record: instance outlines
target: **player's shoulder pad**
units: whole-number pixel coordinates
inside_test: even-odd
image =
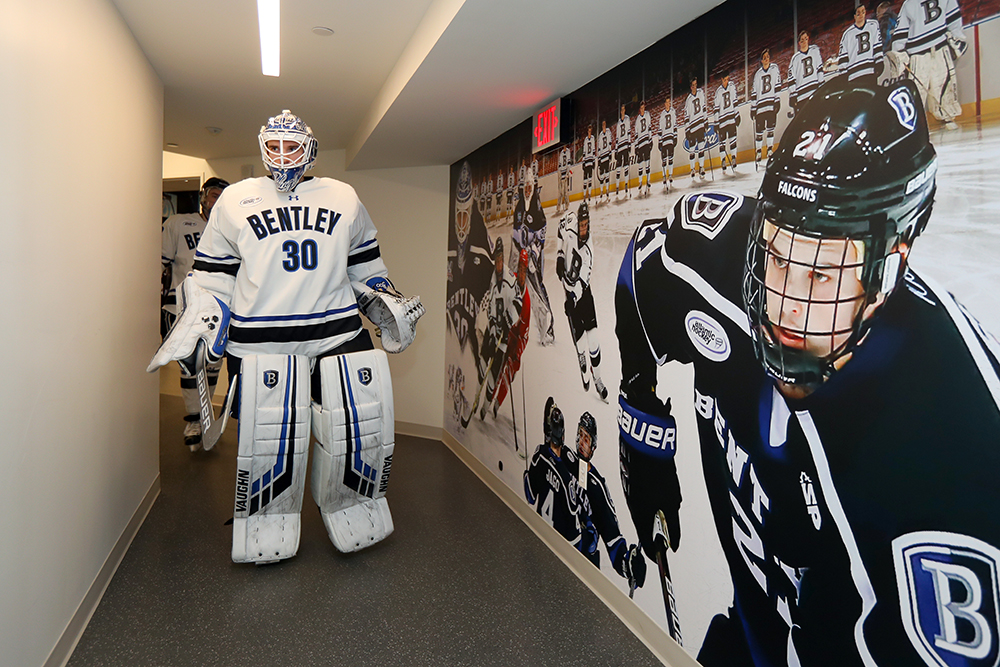
[[[742,195],[723,191],[705,191],[686,195],[679,199],[672,212],[669,224],[670,228],[679,228],[696,232],[713,241],[722,231],[743,205],[746,198]]]
[[[916,650],[928,664],[995,664],[1000,656],[998,610],[1000,606],[1000,551],[996,547],[971,536],[941,531],[918,531],[895,538],[891,545],[902,619],[907,635]],[[957,634],[953,628],[965,626],[968,637],[993,637],[992,641],[982,641],[977,645],[966,640],[966,634]],[[969,658],[975,658],[974,662],[965,662]],[[964,595],[962,601],[955,599]]]

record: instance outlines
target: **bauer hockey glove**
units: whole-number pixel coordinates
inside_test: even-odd
[[[670,401],[664,404],[650,391],[628,398],[624,392],[619,396],[619,434],[621,478],[629,510],[643,550],[651,560],[655,560],[654,529],[657,512],[662,513],[666,524],[668,547],[676,552],[680,539],[679,509],[682,499],[674,456],[676,449],[676,423],[670,412]]]
[[[644,585],[645,581],[647,568],[646,563],[639,545],[630,545],[624,557],[623,561],[624,576],[628,580],[630,591],[640,588]]]
[[[389,280],[383,277],[369,279],[367,283],[351,282],[357,297],[360,311],[381,331],[382,348],[389,353],[397,353],[406,349],[414,339],[417,321],[426,312],[417,296],[407,298],[397,291]]]

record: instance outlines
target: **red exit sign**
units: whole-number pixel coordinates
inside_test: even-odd
[[[532,154],[560,143],[560,129],[562,122],[562,100],[560,98],[547,105],[533,115],[532,132]]]

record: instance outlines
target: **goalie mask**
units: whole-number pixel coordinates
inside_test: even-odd
[[[584,412],[581,416],[578,424],[577,441],[577,452],[580,458],[589,462],[592,458],[597,446],[597,426],[596,421],[592,414],[588,412]]]
[[[259,134],[259,143],[263,162],[270,172],[279,192],[291,192],[303,178],[305,172],[313,167],[318,149],[318,144],[311,130],[303,121],[288,110],[283,110],[280,115],[269,118],[267,124],[262,127]]]
[[[762,181],[747,248],[743,289],[756,354],[768,373],[780,381],[792,385],[815,386],[829,378],[845,362],[867,332],[871,316],[904,277],[908,252],[930,216],[935,188],[936,160],[917,89],[907,80],[891,87],[830,85],[820,89],[789,125]]]
[[[456,193],[455,214],[455,231],[459,246],[464,245],[469,236],[471,228],[471,218],[473,195],[471,169],[468,162],[464,162],[460,170]]]

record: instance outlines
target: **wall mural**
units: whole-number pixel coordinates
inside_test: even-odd
[[[998,62],[979,47],[1000,39],[1000,1],[915,0],[856,7],[853,0],[790,0],[758,4],[727,2],[564,98],[573,107],[573,135],[551,150],[532,155],[529,120],[452,165],[448,260],[446,429],[704,665],[1000,665],[1000,365],[1000,328],[996,174],[1000,160],[1000,100],[982,96],[982,81],[996,82]]]

